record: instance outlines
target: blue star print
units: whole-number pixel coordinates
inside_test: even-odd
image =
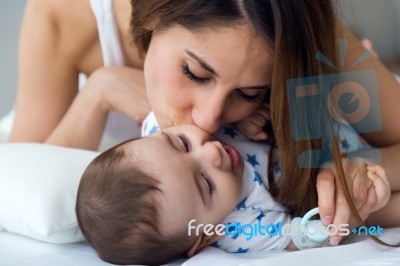
[[[260,214],[256,219],[260,222],[262,221],[260,220],[264,217],[265,217],[263,210],[262,212],[261,210]]]
[[[248,249],[242,249],[240,246],[237,251],[231,253],[245,253],[250,249],[246,248]]]
[[[222,245],[218,243],[218,241],[217,241],[215,242],[214,242],[211,244],[209,245],[217,248],[218,248]]]
[[[236,207],[237,210],[239,210],[243,208],[244,210],[246,208],[246,204],[245,203],[247,199],[247,197],[241,201]]]
[[[347,140],[348,139],[344,139],[340,141],[341,143],[341,148],[345,151],[347,151],[348,150],[350,146]]]
[[[232,138],[235,138],[235,136],[239,136],[238,135],[232,127],[228,128],[224,127],[224,133],[222,134],[228,135]]]
[[[256,155],[251,155],[247,154],[247,160],[254,168],[256,165],[260,165],[259,164],[256,158]]]
[[[274,162],[273,168],[275,176],[276,175],[278,175],[279,174],[281,170],[280,166],[278,162]]]
[[[254,180],[252,181],[258,182],[260,186],[263,184],[262,180],[258,172],[257,171],[253,171],[254,175]]]
[[[154,133],[158,131],[159,128],[157,127],[159,126],[153,125],[152,129],[149,131],[149,135]]]

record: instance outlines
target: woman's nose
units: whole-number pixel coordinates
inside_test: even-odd
[[[225,105],[223,100],[213,99],[212,98],[205,101],[201,104],[199,104],[193,108],[192,113],[193,122],[199,127],[205,131],[210,134],[214,134],[219,128],[221,126],[224,114]]]

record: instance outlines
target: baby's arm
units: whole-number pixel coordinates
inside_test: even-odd
[[[368,177],[373,180],[373,185],[375,188],[377,199],[377,203],[374,209],[374,213],[369,216],[367,220],[367,224],[372,225],[379,225],[384,228],[391,227],[395,227],[400,226],[400,213],[399,209],[400,201],[400,192],[395,192],[391,193],[390,185],[388,181],[387,177],[383,168],[377,165],[369,165],[367,169],[368,169]]]

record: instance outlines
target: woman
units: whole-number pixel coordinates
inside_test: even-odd
[[[256,112],[271,86],[271,118],[280,155],[284,178],[280,182],[276,199],[290,208],[295,215],[302,215],[318,203],[323,223],[346,224],[352,217],[358,225],[368,216],[375,202],[370,180],[366,179],[366,163],[348,163],[341,158],[337,142],[333,147],[334,168],[300,168],[297,162],[300,151],[315,149],[319,145],[316,140],[293,141],[290,131],[290,122],[285,85],[287,80],[300,77],[317,76],[334,72],[332,68],[314,59],[318,50],[335,63],[338,57],[336,43],[339,38],[346,38],[349,42],[347,65],[351,65],[365,50],[349,32],[337,25],[331,1],[270,1],[132,1],[132,31],[139,50],[146,52],[144,64],[146,87],[150,105],[162,128],[177,124],[193,123],[213,134],[222,124],[242,121]],[[129,98],[126,90],[104,86],[94,89],[94,80],[92,86],[81,92],[63,120],[47,139],[48,143],[90,148],[97,148],[109,109],[129,114],[126,102]],[[383,127],[381,132],[361,135],[373,146],[381,147],[382,164],[393,184],[392,191],[400,190],[400,182],[395,179],[398,168],[399,154],[400,128],[394,115],[399,107],[395,100],[400,91],[392,75],[374,58],[369,58],[351,70],[373,69],[376,71]],[[331,238],[331,243],[336,244],[341,240],[339,236]]]

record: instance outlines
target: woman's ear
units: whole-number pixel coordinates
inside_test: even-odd
[[[150,31],[154,31],[154,30],[157,26],[159,22],[159,19],[158,18],[153,20],[152,21],[145,24],[144,27],[146,30]]]
[[[188,257],[191,257],[198,253],[199,251],[208,246],[219,239],[219,235],[214,231],[212,235],[207,235],[204,233],[203,233],[197,238],[195,242],[190,249],[186,253]]]

